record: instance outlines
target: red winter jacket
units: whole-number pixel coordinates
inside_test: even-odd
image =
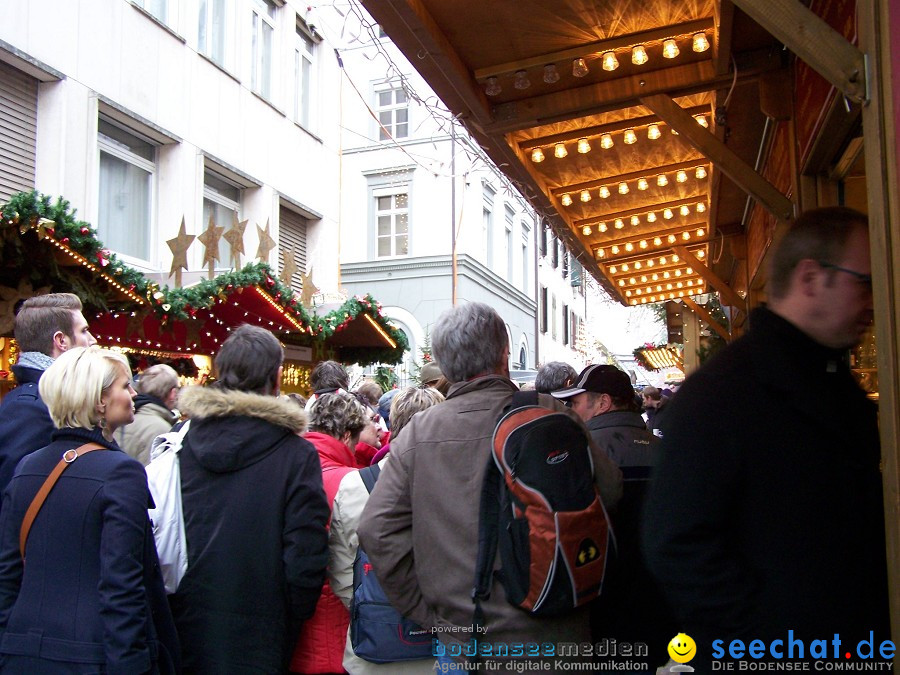
[[[313,616],[303,624],[290,664],[290,672],[307,674],[344,672],[342,663],[349,622],[349,613],[331,589],[327,578]],[[356,458],[348,447],[333,437],[317,432],[308,432],[302,436],[314,445],[319,454],[324,488],[330,510],[342,478],[351,471],[356,470]]]

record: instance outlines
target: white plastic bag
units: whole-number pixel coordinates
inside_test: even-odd
[[[181,580],[186,572],[188,564],[186,538],[182,506],[179,452],[190,424],[189,420],[177,431],[162,434],[153,440],[151,447],[151,460],[146,469],[150,491],[156,508],[148,509],[162,573],[167,593],[175,593]]]

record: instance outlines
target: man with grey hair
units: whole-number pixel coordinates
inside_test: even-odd
[[[551,361],[541,366],[538,370],[534,383],[534,389],[540,393],[549,393],[567,388],[572,385],[578,375],[572,366],[564,362],[558,361]]]
[[[483,604],[486,634],[471,635],[474,604],[471,599],[478,547],[480,495],[491,452],[492,435],[499,418],[518,388],[508,377],[509,344],[504,322],[494,309],[483,303],[467,303],[448,310],[440,316],[432,333],[432,350],[445,377],[452,383],[445,402],[418,413],[391,446],[391,455],[366,506],[359,529],[360,542],[369,555],[387,597],[398,611],[434,634],[453,652],[472,637],[497,643],[587,642],[590,638],[586,608],[562,616],[536,617],[506,602],[503,589],[495,585],[489,599]],[[621,497],[622,474],[604,453],[591,445],[596,481],[603,501],[609,508]],[[578,417],[550,396],[540,395],[540,405]]]
[[[168,365],[158,364],[145,369],[135,386],[138,394],[134,400],[135,410],[135,419],[131,424],[120,428],[115,434],[117,442],[123,450],[146,466],[150,460],[150,450],[153,440],[159,435],[170,431],[177,420],[176,415],[172,412],[176,404],[180,387],[176,371]]]
[[[82,304],[78,296],[70,293],[51,293],[26,299],[16,316],[14,333],[19,349],[19,359],[12,369],[19,385],[5,396],[0,407],[0,493],[4,490],[11,479],[17,464],[25,455],[49,444],[54,427],[47,408],[39,396],[38,383],[44,371],[63,353],[73,347],[87,347],[97,344],[82,313]]]

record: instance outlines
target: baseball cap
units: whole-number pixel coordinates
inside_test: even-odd
[[[615,366],[606,364],[597,364],[588,366],[583,370],[570,388],[552,392],[551,395],[559,399],[566,399],[584,392],[604,393],[617,398],[633,398],[634,392],[630,379],[627,374]]]
[[[442,377],[442,373],[437,363],[433,361],[430,361],[423,366],[420,372],[419,379],[422,384],[426,384],[430,382],[435,381]]]

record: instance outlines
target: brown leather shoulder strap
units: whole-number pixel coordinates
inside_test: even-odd
[[[24,562],[25,554],[25,547],[29,532],[33,523],[45,500],[61,475],[78,457],[95,450],[102,450],[107,448],[97,443],[92,442],[81,445],[77,448],[66,451],[60,461],[51,472],[35,496],[27,510],[23,520],[20,532],[20,554]]]

